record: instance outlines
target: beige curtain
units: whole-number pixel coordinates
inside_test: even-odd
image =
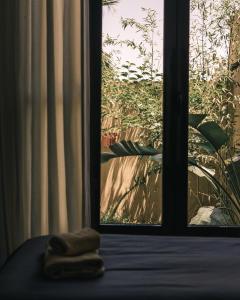
[[[83,107],[82,48],[82,24],[83,0],[17,0],[12,8],[16,10],[15,29],[11,32],[14,36],[12,43],[14,50],[10,50],[14,62],[9,65],[14,71],[11,76],[13,92],[9,95],[1,98],[1,148],[0,156],[1,188],[2,196],[0,200],[2,216],[0,234],[5,242],[8,254],[27,238],[44,234],[79,230],[85,223],[84,213],[83,180],[83,151],[82,134],[83,124],[82,115]]]

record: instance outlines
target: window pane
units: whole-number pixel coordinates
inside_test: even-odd
[[[161,224],[162,196],[162,182],[161,177],[162,163],[162,102],[163,78],[162,74],[163,66],[163,0],[130,0],[109,1],[105,0],[103,4],[102,80],[101,147],[102,154],[101,175],[101,223],[120,223]]]
[[[189,186],[188,209],[188,222],[192,225],[223,226],[239,225],[240,221],[240,158],[239,154],[240,112],[239,98],[240,90],[240,54],[239,50],[240,40],[240,1],[220,0],[191,0],[190,58],[190,92],[189,131]]]

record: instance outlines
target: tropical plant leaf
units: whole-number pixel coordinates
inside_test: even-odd
[[[101,154],[101,162],[104,163],[108,161],[113,158],[131,156],[150,156],[160,154],[160,151],[155,149],[152,147],[140,146],[139,144],[135,142],[122,140],[122,141],[109,146],[112,152],[107,153],[105,152]]]
[[[200,177],[206,177],[206,174],[197,166],[190,165],[188,168],[189,171]],[[212,176],[214,176],[216,172],[215,173],[215,169],[210,169],[203,166],[202,165],[202,169],[203,169],[207,172]]]
[[[216,123],[212,121],[208,121],[210,122],[206,122],[198,126],[197,129],[208,142],[214,147],[216,151],[218,150],[224,145],[228,142],[229,138],[228,136],[220,126]]]
[[[210,171],[206,168],[198,164],[197,163],[194,159],[188,159],[189,167],[188,165],[188,170],[196,175],[200,177],[205,177],[211,184],[217,194],[219,195],[221,188],[221,186],[215,178],[213,177],[212,172],[208,172]]]
[[[201,170],[205,175],[205,178],[210,182],[212,186],[219,198],[221,198],[224,203],[224,204],[228,208],[230,203],[233,208],[234,206],[234,212],[238,214],[240,213],[240,208],[239,203],[235,201],[235,200],[231,195],[219,181],[213,176],[209,173],[207,169],[198,164],[197,163],[194,159],[189,159],[189,164],[190,166],[194,166]],[[224,196],[226,197],[222,197],[222,193]],[[233,218],[232,214],[231,217]]]
[[[205,114],[189,114],[188,122],[191,127],[196,128],[197,128],[198,125],[204,120],[207,115]]]
[[[200,148],[204,150],[210,154],[214,154],[216,151],[216,150],[208,141],[203,141],[198,143],[197,141],[196,145],[200,147]]]
[[[240,157],[238,156],[234,156],[231,160],[226,163],[226,174],[228,178],[230,184],[231,184],[233,192],[239,199],[240,197]]]

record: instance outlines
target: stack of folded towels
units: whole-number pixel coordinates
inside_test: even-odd
[[[85,228],[77,233],[67,233],[59,235],[55,235],[51,237],[47,244],[47,247],[44,259],[43,269],[46,276],[52,279],[73,278],[75,277],[85,279],[95,278],[104,274],[104,266],[102,258],[99,256],[98,252],[100,245],[100,234],[92,228]]]

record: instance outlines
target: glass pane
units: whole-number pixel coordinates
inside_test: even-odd
[[[191,9],[190,50],[190,87],[189,136],[189,185],[188,208],[188,221],[190,225],[207,226],[235,226],[240,224],[240,139],[240,107],[239,103],[240,85],[240,1],[220,0],[191,0]]]
[[[101,147],[102,154],[101,173],[101,223],[142,224],[161,224],[162,196],[161,166],[162,157],[161,153],[162,139],[162,97],[163,83],[162,79],[163,65],[163,0],[128,0],[110,1],[104,0],[103,5],[102,80]]]

